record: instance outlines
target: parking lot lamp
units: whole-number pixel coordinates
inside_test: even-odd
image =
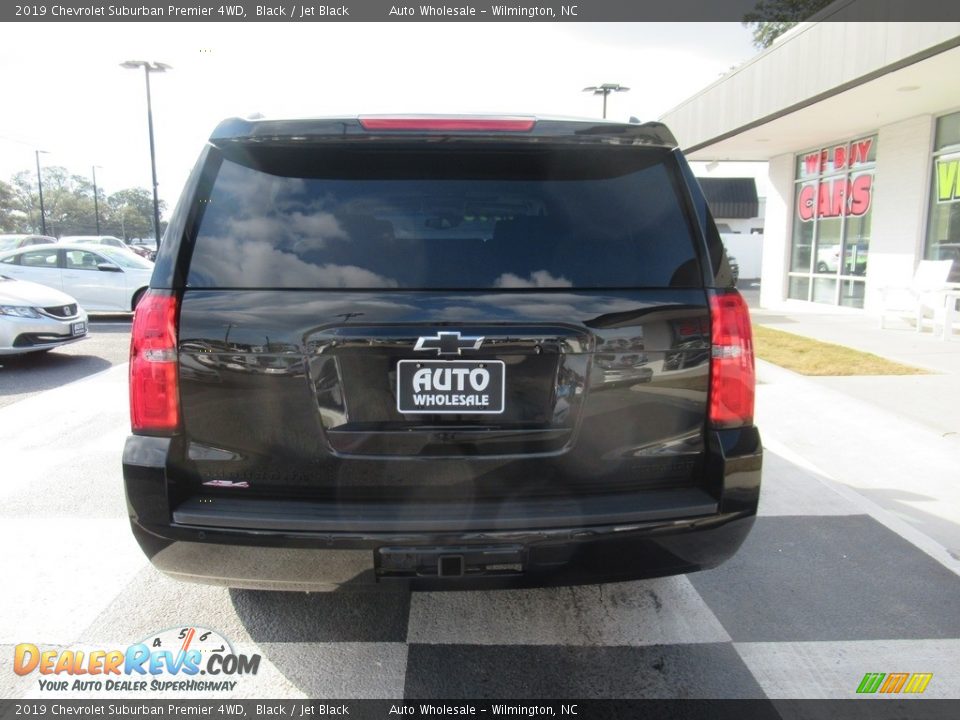
[[[606,83],[598,86],[590,86],[583,89],[583,92],[590,92],[594,95],[602,95],[603,99],[603,113],[602,117],[606,120],[607,112],[607,98],[610,93],[615,92],[625,92],[631,89],[616,83]]]
[[[96,234],[100,236],[100,226],[98,204],[98,192],[96,176],[96,170],[99,166],[94,165],[92,168],[93,185],[95,210]]]
[[[41,171],[40,167],[39,154],[50,154],[46,151],[42,150],[35,150],[36,161],[38,181],[39,198],[41,222],[41,234],[46,235],[45,213],[44,206]]]
[[[153,62],[138,60],[130,60],[121,63],[121,67],[128,69],[137,69],[142,67],[145,73],[149,137],[153,192],[155,241],[158,247],[160,243],[160,226],[157,176],[156,172],[155,151],[150,84],[150,74],[154,72],[161,73],[173,67],[162,62]]]

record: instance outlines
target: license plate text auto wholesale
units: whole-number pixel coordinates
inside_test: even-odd
[[[401,360],[397,366],[397,409],[401,413],[460,414],[499,414],[504,412],[505,364],[501,361],[435,361]]]
[[[71,333],[73,336],[84,335],[87,331],[87,327],[85,322],[75,322],[71,324]]]

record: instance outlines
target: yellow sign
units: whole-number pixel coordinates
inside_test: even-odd
[[[943,203],[955,202],[960,200],[960,157],[954,157],[952,158],[938,160],[936,165],[937,197],[938,202]]]

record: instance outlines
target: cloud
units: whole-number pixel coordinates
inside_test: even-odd
[[[499,288],[515,289],[528,288],[544,288],[551,287],[555,288],[564,287],[572,287],[572,282],[563,277],[555,278],[548,270],[539,270],[531,273],[530,279],[525,279],[513,273],[504,273],[497,278],[494,283],[494,287]]]
[[[396,281],[355,265],[315,264],[307,262],[293,254],[281,251],[267,242],[236,237],[208,237],[197,249],[204,248],[206,257],[196,255],[193,267],[200,277],[199,286],[254,288],[285,287],[348,288],[393,288],[399,286]]]

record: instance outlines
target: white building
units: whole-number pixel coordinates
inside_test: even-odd
[[[761,305],[772,306],[800,301],[878,310],[880,287],[908,284],[920,259],[956,259],[951,281],[960,281],[960,23],[826,22],[803,23],[763,52],[662,117],[692,161],[768,161],[769,178],[764,226]],[[853,0],[851,12],[860,12],[874,0]],[[820,15],[837,19],[830,7]]]

